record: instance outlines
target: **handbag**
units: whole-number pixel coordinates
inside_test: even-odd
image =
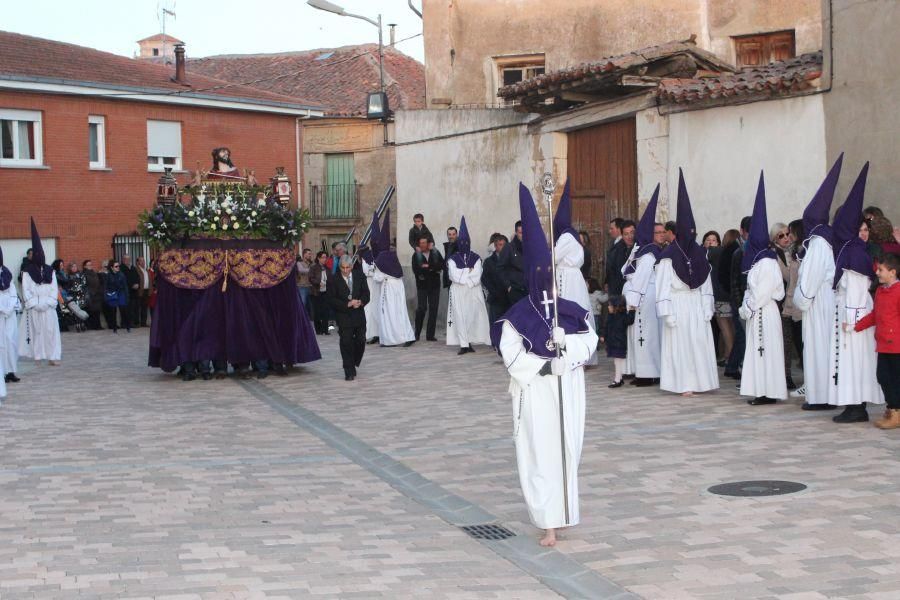
[[[104,298],[105,302],[108,306],[115,307],[119,305],[119,291],[106,291]]]

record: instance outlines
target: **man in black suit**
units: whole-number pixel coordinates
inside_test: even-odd
[[[417,296],[417,306],[415,314],[415,340],[419,340],[427,312],[428,317],[426,335],[427,341],[436,341],[436,325],[441,286],[441,272],[444,268],[444,258],[424,236],[419,239],[419,243],[412,258],[412,267],[416,282]]]
[[[483,288],[487,293],[487,307],[491,324],[499,318],[509,309],[508,293],[500,272],[500,257],[508,241],[505,235],[494,233],[489,240],[494,247],[494,252],[483,261],[483,269],[481,282]]]
[[[364,275],[354,271],[352,258],[344,254],[339,261],[339,273],[328,279],[326,295],[329,303],[335,312],[340,338],[340,347],[346,381],[352,381],[356,375],[356,369],[361,363],[365,347],[366,321],[364,307],[370,300],[370,294]]]

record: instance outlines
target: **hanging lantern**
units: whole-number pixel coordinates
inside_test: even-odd
[[[285,208],[289,206],[291,199],[291,185],[290,180],[285,173],[284,167],[277,167],[275,176],[271,178],[272,188],[272,195],[277,202]]]
[[[160,205],[173,205],[177,201],[178,195],[178,186],[177,181],[173,175],[171,167],[165,167],[164,174],[158,179],[157,194],[157,203]]]

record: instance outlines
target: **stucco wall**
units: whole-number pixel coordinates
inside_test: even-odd
[[[826,120],[826,138],[829,156],[845,151],[844,173],[839,186],[839,198],[844,198],[864,162],[871,161],[866,190],[866,205],[879,205],[896,226],[900,223],[900,154],[897,150],[897,141],[900,134],[900,113],[896,109],[900,91],[900,80],[897,76],[896,58],[900,52],[900,3],[893,0],[873,0],[861,3],[854,0],[833,0],[833,89],[823,97]]]
[[[607,0],[573,0],[550,2],[543,0],[423,0],[427,106],[434,107],[433,98],[449,98],[455,104],[496,103],[496,71],[493,56],[544,53],[548,71],[669,41],[685,39],[696,33],[699,47],[714,51],[729,62],[735,60],[731,36],[796,28],[797,53],[818,50],[821,46],[820,19],[820,0]]]
[[[641,200],[644,205],[663,171],[661,167],[663,159],[666,165],[660,204],[667,205],[669,218],[675,219],[678,168],[683,167],[699,233],[711,229],[721,232],[738,226],[741,218],[751,213],[760,169],[765,171],[769,222],[786,222],[799,217],[825,175],[831,151],[826,158],[823,106],[823,95],[809,96],[673,114],[668,116],[668,138],[652,137],[637,145]],[[652,130],[648,120],[658,121],[659,115],[652,109],[638,115],[638,136]],[[664,158],[660,149],[663,139],[667,139]],[[663,129],[656,123],[656,132]]]

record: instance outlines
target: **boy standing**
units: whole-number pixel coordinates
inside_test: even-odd
[[[900,427],[900,285],[898,285],[898,271],[900,271],[900,254],[887,254],[883,258],[876,272],[880,285],[876,293],[873,311],[859,320],[855,326],[857,332],[875,325],[876,350],[878,354],[876,377],[883,391],[887,405],[885,415],[874,423],[876,427],[883,429],[892,429]]]

